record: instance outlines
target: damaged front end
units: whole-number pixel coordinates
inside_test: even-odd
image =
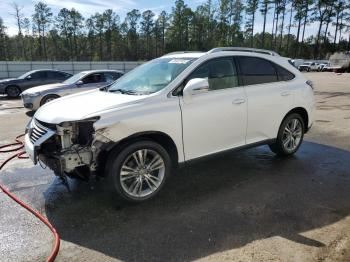
[[[95,132],[93,125],[99,118],[95,117],[78,121],[66,122],[58,124],[53,124],[45,123],[34,118],[30,123],[26,131],[25,147],[27,152],[34,163],[42,163],[52,169],[57,176],[63,177],[66,175],[86,179],[91,172],[95,172],[98,167],[98,157],[104,145],[108,144],[108,140],[101,141],[96,139]]]

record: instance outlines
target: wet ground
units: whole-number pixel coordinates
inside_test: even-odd
[[[23,199],[45,214],[57,229],[62,239],[62,245],[57,261],[112,261],[116,260],[137,261],[164,261],[203,260],[218,261],[229,260],[246,261],[267,260],[290,261],[350,261],[350,74],[338,75],[331,73],[310,73],[306,76],[314,81],[318,108],[315,124],[298,153],[293,157],[286,159],[275,157],[266,146],[238,152],[179,170],[171,177],[158,197],[141,205],[125,204],[107,191],[104,180],[87,182],[69,181],[71,192],[66,189],[59,180],[54,178],[50,170],[34,166],[27,160],[15,160],[0,173],[0,180]],[[13,261],[43,261],[50,251],[52,243],[50,232],[38,221],[0,193],[0,260]],[[28,118],[19,100],[0,99],[0,144],[8,142],[23,130]],[[6,157],[0,155],[0,162]]]

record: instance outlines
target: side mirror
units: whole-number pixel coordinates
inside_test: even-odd
[[[189,81],[184,88],[183,93],[183,98],[185,102],[191,102],[192,100],[192,96],[198,94],[204,93],[209,91],[209,84],[207,79],[203,78],[194,78]]]
[[[81,80],[80,80],[76,82],[76,85],[79,86],[83,85],[85,83]]]
[[[26,78],[26,80],[31,80],[32,78],[31,74],[30,76],[29,74]]]

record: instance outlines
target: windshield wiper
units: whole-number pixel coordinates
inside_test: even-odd
[[[112,89],[107,91],[112,92],[119,92],[123,94],[127,94],[134,95],[138,93],[136,92],[131,90],[119,89]]]
[[[113,82],[109,84],[98,89],[101,91],[108,91],[108,89],[113,83]]]

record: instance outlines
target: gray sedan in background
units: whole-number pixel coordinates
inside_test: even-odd
[[[91,70],[89,71],[83,71],[74,75],[61,83],[52,84],[37,86],[24,91],[21,95],[24,107],[31,110],[37,110],[41,106],[46,103],[60,97],[79,92],[90,90],[95,88],[99,88],[107,85],[113,82],[125,73],[121,71],[115,70]]]

